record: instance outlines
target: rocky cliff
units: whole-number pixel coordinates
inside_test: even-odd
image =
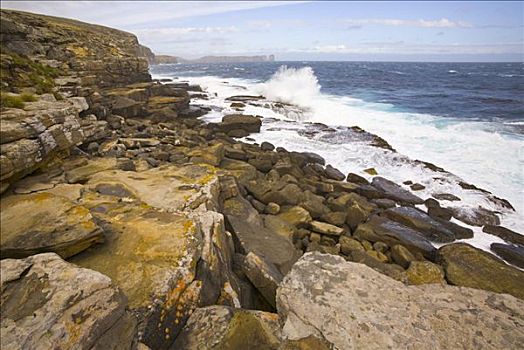
[[[423,200],[406,188],[376,175],[371,183],[355,174],[343,174],[317,154],[293,152],[266,142],[257,145],[238,140],[260,131],[265,120],[243,113],[247,104],[266,100],[261,96],[232,96],[228,99],[236,111],[213,125],[198,118],[208,110],[191,104],[191,94],[207,95],[200,87],[181,83],[152,83],[144,67],[146,52],[130,34],[74,21],[2,10],[2,42],[9,64],[2,92],[0,135],[1,166],[0,243],[0,344],[2,349],[353,349],[405,348],[409,349],[518,348],[523,342],[524,272],[517,268],[524,260],[523,236],[496,225],[497,214],[484,212],[467,221],[503,238],[496,250],[507,260],[457,241],[474,236],[470,228],[451,220],[452,214],[437,199]],[[356,127],[347,131],[375,142],[378,147],[389,147],[385,141]],[[102,44],[91,41],[98,39],[110,35]]]

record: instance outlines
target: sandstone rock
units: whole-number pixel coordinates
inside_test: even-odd
[[[42,349],[46,348],[77,349],[131,349],[136,332],[136,320],[126,309],[127,301],[125,297],[107,276],[91,270],[79,268],[62,260],[59,256],[53,253],[46,253],[32,256],[22,260],[5,259],[0,262],[1,274],[1,304],[2,308],[0,345],[4,349]]]
[[[231,115],[227,115],[222,118],[222,122],[217,124],[219,130],[227,133],[233,130],[244,130],[249,133],[256,133],[260,131],[261,124],[262,124],[260,119],[254,116],[248,115],[236,114]]]
[[[397,244],[398,245],[394,245],[391,249],[391,256],[394,262],[403,267],[406,269],[408,268],[411,262],[416,260],[415,256],[406,248],[404,246]]]
[[[428,261],[412,261],[409,266],[406,272],[407,278],[408,283],[414,285],[437,283],[441,284],[445,283],[444,277],[444,273],[441,267],[435,264]]]
[[[275,147],[273,144],[263,141],[260,146],[262,150],[267,151],[272,151],[276,148]]]
[[[381,215],[405,225],[423,233],[422,235],[431,241],[441,243],[446,243],[454,241],[455,237],[454,233],[422,211],[412,207],[397,207],[388,209],[381,214]]]
[[[410,185],[411,190],[414,191],[419,191],[425,189],[426,187],[421,184],[417,183],[413,183],[415,184]]]
[[[432,196],[437,199],[439,200],[454,201],[459,201],[462,200],[458,197],[452,194],[448,193],[433,193]]]
[[[370,175],[374,175],[373,176],[378,174],[378,173],[375,168],[368,168],[366,169],[362,170]]]
[[[435,258],[436,249],[426,237],[421,233],[399,223],[375,215],[367,222],[363,224],[360,224],[354,234],[355,237],[362,240],[367,240],[371,242],[375,242],[380,241],[384,242],[390,246],[401,244],[413,253],[422,253],[426,258],[431,259]]]
[[[321,220],[333,225],[338,226],[342,226],[346,222],[347,214],[344,212],[329,212],[321,216]]]
[[[524,246],[524,236],[516,232],[501,226],[484,225],[482,231],[499,237],[508,242],[516,244],[521,244],[519,245]]]
[[[351,253],[351,251],[355,250],[359,250],[364,251],[364,248],[361,243],[354,239],[350,237],[344,235],[339,238],[340,248],[341,252],[346,255]]]
[[[264,221],[264,226],[271,231],[276,233],[281,236],[286,238],[291,241],[297,232],[297,228],[293,225],[277,216],[271,215],[265,215],[263,219]]]
[[[443,208],[439,206],[437,207],[429,207],[427,212],[429,216],[436,219],[440,219],[449,221],[451,218],[453,213],[451,209],[447,208]]]
[[[401,266],[394,264],[386,263],[380,260],[378,254],[373,254],[371,250],[351,250],[347,255],[346,260],[358,263],[363,264],[393,279],[404,282],[406,279],[406,274],[404,270]]]
[[[277,287],[283,277],[282,273],[271,263],[265,260],[253,252],[249,252],[246,256],[243,268],[245,274],[266,300],[274,309],[276,307],[275,300]]]
[[[475,226],[496,225],[500,225],[500,220],[496,213],[482,207],[476,208],[452,208],[453,213],[453,217],[469,225]]]
[[[523,318],[524,303],[516,298],[472,289],[438,285],[408,286],[382,275],[363,265],[345,262],[340,257],[311,253],[303,256],[284,279],[277,292],[277,307],[283,323],[282,338],[289,340],[301,339],[310,336],[324,339],[337,349],[444,349],[471,348],[510,348],[524,341],[524,334],[519,320]],[[463,312],[472,309],[476,312]]]
[[[314,231],[322,234],[329,235],[339,236],[343,234],[345,230],[341,228],[324,222],[316,221],[311,221],[309,224],[310,229]]]
[[[403,203],[412,204],[421,204],[425,202],[422,199],[414,195],[410,192],[404,189],[400,186],[393,182],[381,177],[374,177],[371,184],[376,188],[384,193],[386,198],[389,198]]]
[[[357,184],[369,184],[369,182],[363,177],[359,175],[353,173],[349,173],[346,178],[346,181],[351,182]]]
[[[346,222],[351,229],[351,230],[355,230],[359,224],[365,221],[371,214],[376,207],[364,198],[355,193],[351,193],[348,195],[349,199],[346,211],[347,215],[346,218]]]
[[[269,203],[268,203],[265,209],[265,212],[268,214],[277,215],[280,211],[280,207],[278,204],[271,202]]]
[[[38,253],[49,252],[54,252],[65,258],[72,256],[103,240],[102,232],[87,209],[63,197],[44,192],[24,195],[12,195],[2,198],[0,215],[1,232],[0,251],[3,258],[21,258]]]
[[[306,227],[312,220],[312,219],[308,211],[303,208],[298,206],[294,206],[284,210],[282,210],[278,217],[287,222],[297,227]]]
[[[524,300],[524,272],[508,265],[493,255],[464,243],[455,243],[444,246],[439,249],[439,257],[446,274],[446,280],[450,283],[456,285],[487,290],[499,293],[505,293],[513,295]]]
[[[299,186],[291,183],[286,185],[282,188],[277,190],[272,190],[263,195],[260,200],[265,203],[273,202],[278,204],[282,206],[285,205],[296,205],[303,200],[303,193]]]
[[[524,268],[524,247],[519,245],[514,245],[495,243],[490,244],[490,249],[509,263],[521,268]]]
[[[170,349],[204,350],[211,349],[234,350],[241,349],[266,350],[273,350],[280,349],[280,327],[278,321],[278,315],[266,312],[233,308],[217,305],[196,309],[189,319],[186,325]]]
[[[341,181],[345,179],[346,177],[344,174],[337,169],[328,164],[325,169],[325,176],[329,178],[334,180]]]
[[[304,156],[306,161],[306,163],[318,164],[323,165],[325,164],[325,159],[319,155],[315,153],[309,152],[301,152],[300,154]]]

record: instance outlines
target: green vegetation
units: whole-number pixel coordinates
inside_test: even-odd
[[[37,101],[37,99],[33,94],[25,93],[21,95],[20,94],[20,98],[25,102],[33,102]]]
[[[54,78],[59,77],[59,70],[50,66],[35,62],[28,58],[11,52],[2,52],[1,59],[1,79],[3,83],[2,88],[4,90],[15,91],[20,88],[29,87],[35,88],[37,94],[47,93],[51,93],[54,86]]]
[[[24,102],[21,96],[17,96],[11,95],[1,94],[0,97],[0,107],[3,108],[17,108],[21,109],[24,108]]]

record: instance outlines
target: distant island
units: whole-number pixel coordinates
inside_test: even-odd
[[[245,56],[206,56],[195,59],[186,59],[181,57],[168,55],[155,55],[148,52],[148,54],[144,56],[150,64],[163,64],[186,63],[233,63],[256,62],[273,62],[275,59],[274,55],[267,55]]]

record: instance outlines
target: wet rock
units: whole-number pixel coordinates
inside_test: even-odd
[[[453,213],[453,217],[469,225],[475,226],[496,225],[500,225],[500,220],[496,213],[494,212],[479,206],[478,208],[452,208]]]
[[[42,192],[25,195],[13,195],[2,198],[0,216],[1,233],[0,242],[0,251],[3,258],[23,258],[35,254],[46,252],[55,252],[65,259],[86,249],[92,245],[103,241],[102,231],[94,221],[88,209],[74,203],[66,198],[48,193]]]
[[[429,207],[428,210],[428,215],[433,218],[438,219],[440,219],[448,221],[451,219],[453,213],[451,209],[447,208],[437,207]]]
[[[42,348],[81,349],[106,348],[104,349],[131,348],[136,334],[136,320],[126,309],[127,302],[126,298],[107,276],[91,270],[80,268],[64,261],[55,253],[46,253],[32,256],[22,260],[5,259],[0,262],[1,276],[2,323],[0,342],[2,349],[37,349]]]
[[[345,179],[346,177],[344,174],[337,169],[328,164],[326,167],[324,172],[326,177],[337,181],[341,181]]]
[[[264,151],[273,151],[275,148],[276,147],[272,144],[268,142],[262,142],[260,148]]]
[[[524,236],[516,232],[501,226],[485,225],[482,230],[483,232],[497,236],[508,242],[524,246]]]
[[[386,209],[395,207],[396,205],[395,201],[389,199],[381,198],[382,199],[378,199],[372,200],[372,203],[376,204],[379,208]]]
[[[397,207],[388,209],[381,213],[381,215],[411,228],[424,233],[422,235],[431,241],[441,243],[446,243],[454,241],[455,237],[454,233],[432,218],[422,211],[412,207]]]
[[[321,165],[325,165],[325,159],[321,156],[315,153],[309,152],[301,152],[300,154],[304,156],[305,158],[306,163],[317,164]]]
[[[441,267],[435,264],[428,261],[412,261],[409,266],[406,272],[407,280],[409,284],[415,285],[436,283],[443,284],[445,283],[444,277],[444,273]]]
[[[375,168],[368,168],[366,169],[362,170],[370,175],[378,175],[378,173]]]
[[[236,350],[236,349],[275,350],[280,347],[280,328],[277,315],[272,313],[213,305],[208,307],[196,309],[189,319],[186,325],[170,349],[204,350],[209,349]]]
[[[507,295],[498,295],[483,291],[435,284],[419,286],[407,286],[376,272],[361,264],[346,262],[340,257],[315,253],[310,253],[303,256],[284,279],[277,292],[277,307],[283,323],[282,337],[285,341],[309,337],[323,338],[335,349],[358,349],[411,348],[415,349],[497,348],[507,348],[524,341],[524,332],[520,329],[518,320],[523,317],[524,305],[522,301]],[[462,311],[474,308],[474,313]],[[411,310],[414,312],[398,312],[398,310]],[[395,317],[384,317],[384,315],[395,315]]]
[[[249,115],[235,114],[227,115],[222,118],[222,122],[217,124],[218,129],[223,132],[228,133],[234,130],[244,130],[249,133],[255,133],[260,132],[260,128],[262,123],[260,119],[254,116]]]
[[[436,200],[432,198],[429,198],[424,201],[424,205],[429,209],[430,208],[436,208],[440,207],[440,203]]]
[[[473,247],[464,243],[455,243],[443,246],[439,250],[439,260],[444,268],[446,276],[446,280],[450,283],[456,285],[487,290],[499,293],[505,293],[510,294],[520,299],[524,299],[524,272],[508,265],[494,255]]]
[[[524,268],[524,247],[520,245],[514,245],[495,243],[490,244],[490,249],[509,263],[518,267]]]
[[[425,202],[422,199],[414,195],[400,186],[393,182],[381,177],[375,177],[372,181],[372,186],[383,192],[386,198],[389,198],[401,202],[408,204],[421,204]]]
[[[421,184],[417,183],[413,183],[415,184],[410,185],[411,190],[415,191],[419,191],[425,189],[426,187]]]
[[[412,229],[397,222],[379,216],[373,215],[369,221],[363,224],[360,224],[354,234],[355,237],[361,240],[366,240],[373,242],[382,241],[392,247],[397,244],[400,244],[404,246],[413,253],[420,253],[430,260],[435,258],[436,249],[426,237],[420,232]]]
[[[276,308],[275,300],[277,287],[283,277],[279,270],[271,263],[267,261],[253,252],[249,252],[245,258],[243,269],[245,274],[270,305],[274,308]]]
[[[346,181],[358,184],[363,184],[365,185],[370,183],[363,177],[359,175],[353,173],[349,173],[346,178]]]
[[[439,200],[454,201],[460,201],[461,199],[455,195],[448,193],[435,193],[431,195],[433,196],[433,197]]]

